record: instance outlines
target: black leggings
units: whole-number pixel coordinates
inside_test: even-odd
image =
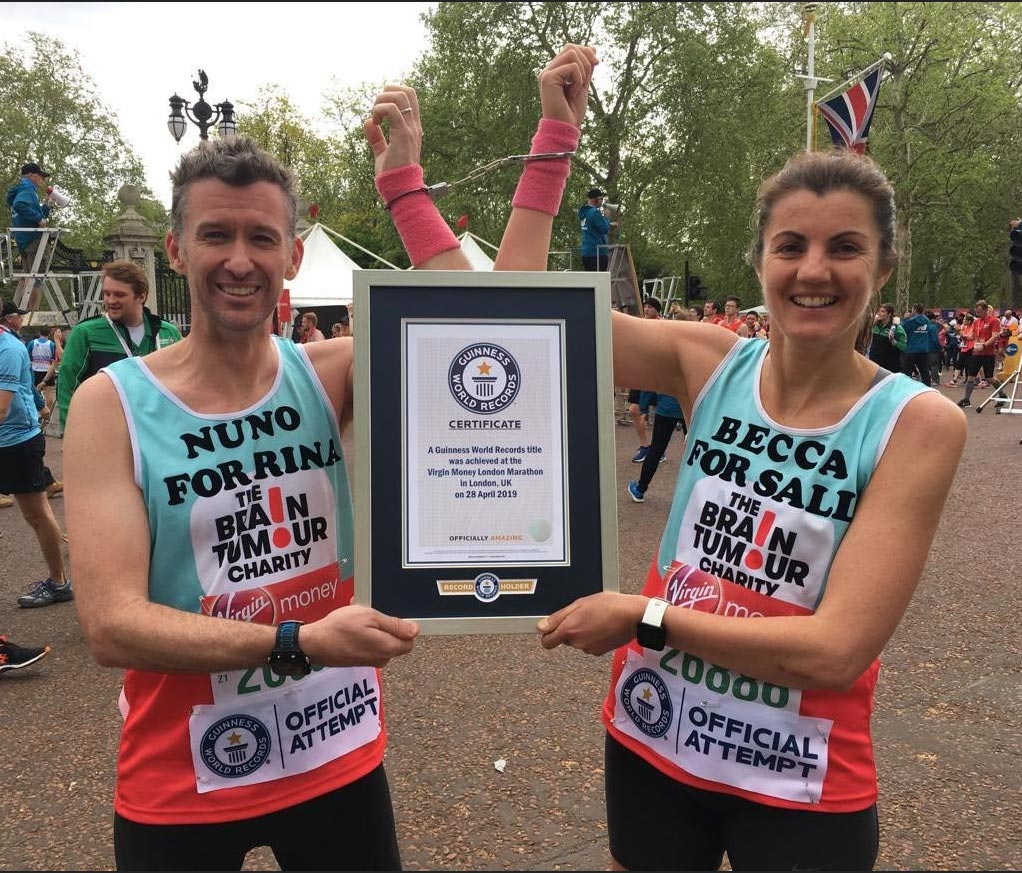
[[[287,809],[246,820],[213,824],[163,825],[139,824],[115,814],[114,831],[115,858],[118,870],[240,870],[249,851],[258,846],[269,846],[282,870],[401,870],[401,865],[387,778],[382,764],[366,776],[342,788]]]
[[[852,813],[832,813],[771,807],[728,794],[695,789],[669,778],[609,735],[606,740],[605,763],[606,800],[611,854],[616,861],[629,870],[718,870],[726,851],[733,870],[872,870],[878,852],[879,832],[876,805]]]
[[[646,492],[659,466],[661,460],[675,431],[677,425],[681,423],[684,430],[684,420],[658,414],[655,415],[650,446],[643,463],[638,484],[641,491]]]

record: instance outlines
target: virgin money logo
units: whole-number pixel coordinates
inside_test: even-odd
[[[711,574],[704,572],[685,564],[681,564],[668,577],[665,587],[665,598],[674,605],[699,611],[714,613],[718,611],[722,598],[722,590],[720,580]]]
[[[217,595],[209,607],[208,614],[217,617],[269,625],[275,624],[276,616],[276,608],[273,598],[265,588],[256,588]]]

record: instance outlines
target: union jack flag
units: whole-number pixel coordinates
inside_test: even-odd
[[[817,104],[820,113],[826,121],[835,145],[841,148],[848,148],[860,154],[865,154],[868,141],[868,134],[878,94],[883,69],[881,65],[869,74],[858,84],[828,100]]]

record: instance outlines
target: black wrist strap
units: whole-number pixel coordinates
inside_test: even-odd
[[[420,193],[428,193],[428,189],[425,187],[418,187],[402,193],[393,198],[390,202],[385,205],[385,208],[389,211],[392,209],[393,205],[403,198]]]

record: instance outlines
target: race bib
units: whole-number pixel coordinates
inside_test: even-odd
[[[241,696],[228,695],[228,702],[194,706],[189,721],[189,733],[197,790],[200,794],[225,788],[262,783],[313,770],[375,740],[381,732],[380,691],[375,668],[322,668],[297,681],[290,680],[274,692]]]
[[[798,714],[799,692],[752,679],[671,649],[660,659],[644,657],[629,649],[626,662],[615,689],[614,727],[685,771],[700,778],[776,798],[805,803],[819,803],[826,774],[828,743],[833,721]]]

